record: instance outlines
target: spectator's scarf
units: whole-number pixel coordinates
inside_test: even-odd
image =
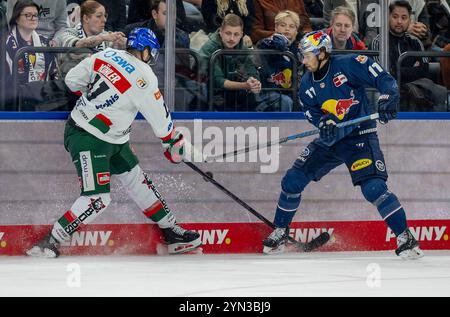
[[[80,23],[74,28],[76,29],[78,33],[78,37],[81,39],[86,38],[88,37],[84,31],[84,30],[81,23]],[[100,44],[93,48],[94,52],[99,52],[104,50],[108,47],[105,42],[100,43]]]
[[[19,77],[19,83],[22,83],[38,81],[45,81],[47,77],[45,57],[44,53],[30,53],[26,52],[18,61],[17,70]],[[16,54],[19,49],[26,46],[18,40],[17,28],[14,25],[7,39],[6,46],[7,54],[6,58],[8,63],[11,76],[13,73],[13,61]],[[39,47],[46,46],[42,42],[40,37],[36,31],[33,31],[32,36],[33,44],[29,46]]]

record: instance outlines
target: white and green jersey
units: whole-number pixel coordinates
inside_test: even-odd
[[[66,85],[74,92],[81,95],[71,113],[73,120],[82,128],[96,137],[104,141],[115,144],[122,144],[128,142],[132,123],[139,111],[150,124],[156,136],[162,138],[169,136],[173,128],[172,120],[158,87],[157,79],[150,66],[125,51],[110,49],[99,52],[85,59],[75,67],[69,71],[65,78]]]

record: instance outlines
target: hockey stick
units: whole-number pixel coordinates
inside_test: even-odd
[[[236,202],[247,210],[270,227],[276,229],[275,225],[257,211],[242,200],[219,183],[206,172],[203,171],[197,166],[191,162],[184,160],[182,161],[193,170],[202,176],[223,192],[230,197]],[[315,249],[320,247],[329,241],[330,237],[329,232],[324,232],[314,239],[309,242],[305,243],[299,242],[288,235],[288,240],[292,243],[299,249],[305,252],[309,252]]]
[[[313,129],[315,130],[308,131],[282,138],[278,140],[272,141],[262,145],[256,144],[258,145],[251,146],[241,149],[221,154],[206,157],[204,162],[213,162],[219,159],[223,159],[252,151],[261,149],[275,145],[285,143],[296,139],[303,138],[314,135],[319,134],[320,129]],[[340,128],[358,124],[367,121],[371,120],[375,120],[379,118],[379,113],[374,113],[374,114],[362,117],[337,124],[337,127]]]

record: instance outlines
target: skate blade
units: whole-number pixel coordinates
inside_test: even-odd
[[[29,250],[26,251],[26,255],[31,257],[48,258],[57,258],[57,254],[53,251],[47,248],[42,249],[36,246],[35,246]]]
[[[403,260],[416,260],[421,258],[424,257],[424,253],[423,252],[419,247],[415,247],[415,248],[401,252],[399,255]]]
[[[265,246],[263,248],[263,253],[267,255],[272,255],[279,254],[287,252],[286,246],[284,245],[282,245],[276,248],[269,247]]]
[[[179,243],[171,244],[167,246],[168,252],[170,254],[176,254],[187,253],[192,251],[199,247],[201,244],[200,237],[197,239],[187,243]]]

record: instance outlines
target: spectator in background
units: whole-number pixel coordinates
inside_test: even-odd
[[[346,7],[342,6],[334,9],[331,14],[330,28],[325,31],[330,36],[333,45],[333,49],[348,50],[367,50],[366,45],[359,38],[357,34],[353,32],[356,19],[355,13],[350,9]]]
[[[191,29],[190,32],[196,32],[200,30],[205,28],[205,25],[203,16],[201,12],[202,0],[185,0],[187,1],[183,1],[183,3],[186,15],[187,22],[191,25]]]
[[[41,95],[41,90],[45,85],[47,81],[51,81],[58,78],[55,55],[46,53],[37,53],[30,51],[23,54],[19,57],[17,68],[14,68],[13,61],[19,49],[26,47],[37,47],[48,46],[48,42],[46,38],[36,32],[39,21],[39,6],[31,0],[18,0],[15,5],[11,13],[10,26],[10,32],[6,40],[6,61],[7,65],[5,65],[6,75],[5,81],[11,85],[17,85],[17,90],[9,89],[5,90],[6,98],[6,104],[12,103],[14,99],[18,97],[13,95],[16,90],[21,98],[22,110],[33,110]],[[17,82],[13,82],[15,72],[17,75]]]
[[[312,31],[312,29],[309,17],[306,12],[304,5],[303,0],[282,0],[278,1],[268,0],[254,0],[254,19],[252,25],[252,30],[251,37],[254,43],[256,43],[262,39],[270,36],[273,34],[274,26],[274,18],[281,10],[289,10],[297,13],[300,18],[300,27],[299,29],[306,33]]]
[[[107,22],[106,20],[105,30],[110,32],[121,31],[123,30],[127,23],[126,10],[126,0],[95,0],[105,7],[106,13],[108,17]],[[67,8],[69,19],[69,25],[72,24],[71,27],[73,27],[80,22],[80,11],[79,6],[86,0],[67,0]]]
[[[241,56],[223,55],[217,59],[212,71],[214,84],[214,88],[219,89],[219,93],[212,92],[214,102],[215,110],[222,111],[245,111],[254,110],[257,103],[254,94],[258,94],[261,90],[261,84],[257,70],[250,56]],[[212,54],[218,50],[247,49],[243,42],[243,22],[241,18],[234,14],[229,14],[224,17],[221,27],[215,32],[209,35],[209,40],[202,47],[199,53],[202,59],[202,72],[208,75],[209,62]],[[251,99],[249,106],[247,98]],[[246,93],[251,91],[251,94]]]
[[[69,47],[75,47],[80,48],[85,47],[92,48],[96,52],[103,50],[109,47],[124,49],[126,42],[126,36],[121,32],[106,32],[105,27],[108,16],[105,7],[98,2],[91,0],[87,0],[80,6],[80,23],[74,28],[69,28],[59,33],[55,40],[58,46]]]
[[[412,9],[411,14],[411,22],[408,28],[407,32],[412,35],[418,38],[425,43],[429,44],[428,42],[431,38],[431,34],[429,24],[430,26],[430,18],[426,4],[425,0],[406,0],[410,5]],[[390,0],[391,5],[396,0]]]
[[[138,22],[142,22],[148,20],[150,11],[153,6],[153,0],[130,0],[128,13],[128,17],[127,24],[132,24]],[[182,0],[176,0],[176,16],[177,20],[176,22],[176,26],[181,29],[188,33],[192,31],[191,28],[192,28],[188,21],[186,16],[186,12]]]
[[[254,11],[253,6],[253,0],[208,0],[202,2],[201,10],[205,23],[205,29],[206,33],[214,33],[221,26],[223,19],[227,14],[232,13],[238,16],[243,20],[244,26],[244,43],[247,47],[251,47],[253,44],[250,35],[252,28],[252,15]]]
[[[331,27],[331,14],[334,9],[344,6],[353,11],[355,15],[355,21],[353,27],[353,31],[358,34],[360,38],[364,41],[365,45],[369,46],[373,40],[378,35],[380,24],[380,18],[381,14],[379,11],[380,7],[377,0],[358,0],[354,1],[348,0],[324,0],[323,15],[326,25]]]
[[[410,57],[403,60],[401,71],[401,85],[402,97],[400,107],[400,111],[446,111],[446,104],[447,94],[445,88],[434,83],[427,78],[429,67],[429,60],[425,57]],[[390,73],[397,78],[397,62],[401,54],[408,51],[425,51],[422,42],[416,37],[407,32],[411,23],[412,8],[408,1],[400,0],[393,3],[389,6],[390,14],[389,54],[390,66]],[[376,50],[380,50],[380,36],[377,36],[372,43],[371,49]],[[377,56],[374,60],[378,61]]]
[[[448,4],[446,0],[430,0],[427,7],[430,14],[430,26],[432,42],[432,50],[438,51],[442,51],[445,46],[450,43],[450,0]]]
[[[135,28],[142,27],[151,29],[155,34],[162,48],[165,46],[165,28],[167,13],[167,9],[166,0],[153,0],[152,5],[149,9],[149,18],[142,22],[139,22],[127,25],[124,30],[126,36]],[[180,30],[177,26],[176,31],[176,47],[183,48],[189,48],[189,37],[187,33],[181,29]]]
[[[175,76],[176,86],[185,88],[184,91],[177,89],[175,91],[175,98],[177,101],[177,107],[192,110],[201,110],[199,109],[193,109],[195,104],[201,103],[201,100],[206,100],[206,86],[194,81],[195,75],[191,69],[191,60],[189,55],[185,53],[176,53],[175,60]],[[148,28],[153,31],[161,46],[161,48],[165,48],[165,27],[167,15],[166,14],[167,9],[166,0],[154,0],[151,9],[151,18],[145,21],[127,25],[124,32],[127,36],[134,28]],[[156,64],[151,66],[157,77],[161,90],[164,90],[165,62],[162,51]],[[176,48],[189,49],[190,45],[190,39],[188,34],[181,29],[176,28],[175,39],[175,44]]]
[[[278,90],[270,91],[263,91],[260,95],[264,104],[270,107],[267,109],[257,109],[265,111],[279,111],[288,112],[292,111],[293,107],[292,91],[283,91],[277,89],[288,89],[292,87],[293,79],[295,75],[299,80],[299,74],[293,74],[293,63],[296,62],[285,55],[272,54],[274,55],[261,55],[262,66],[260,72],[261,80],[263,88],[275,88]],[[275,31],[273,35],[260,41],[257,46],[260,49],[271,49],[283,52],[291,52],[297,58],[299,52],[298,47],[299,41],[297,37],[300,24],[300,19],[297,13],[287,10],[279,12],[275,17]]]
[[[56,33],[68,27],[67,20],[66,1],[44,0],[34,0],[40,10],[39,24],[36,30],[37,33],[46,37],[50,41],[53,39]],[[11,18],[13,13],[13,9],[18,0],[7,0],[7,16],[8,22]]]
[[[105,7],[98,2],[91,0],[87,0],[80,6],[80,23],[73,28],[68,28],[63,31],[59,32],[55,38],[55,42],[57,46],[65,47],[84,48],[90,48],[94,52],[102,51],[109,47],[120,49],[124,49],[126,44],[126,36],[121,32],[106,32],[105,29],[107,18]],[[60,65],[60,71],[63,76],[73,67],[86,57],[86,54],[67,54],[61,58]]]
[[[17,70],[13,69],[13,61],[17,51],[21,48],[30,46],[35,47],[48,46],[48,41],[44,36],[40,35],[36,32],[39,21],[39,6],[31,0],[18,0],[15,5],[11,13],[11,18],[9,24],[11,30],[6,40],[6,49],[7,69],[9,70],[7,74],[10,78],[6,81],[12,83],[11,77],[13,76],[13,72],[18,71],[18,84],[25,84],[30,82],[51,80],[57,78],[56,64],[55,57],[51,54],[29,52],[22,55],[18,61]]]

